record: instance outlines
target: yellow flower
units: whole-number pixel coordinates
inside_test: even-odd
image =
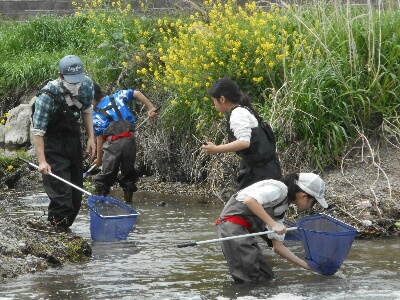
[[[10,117],[10,113],[8,112],[6,113],[5,114],[6,119],[7,118]]]
[[[11,130],[12,127],[10,125],[6,128],[9,130]]]
[[[260,83],[263,79],[263,77],[254,77],[252,80],[257,83]]]
[[[91,31],[93,34],[96,34],[96,29],[94,28],[92,28]]]
[[[144,84],[142,84],[142,89],[146,89],[146,85]]]
[[[0,125],[4,125],[6,121],[4,120],[6,119],[2,119],[0,123],[2,124]]]
[[[129,64],[125,61],[124,62],[123,60],[122,65],[125,69],[128,65]]]
[[[8,167],[8,171],[12,171],[14,167],[12,166],[14,165],[9,165]]]
[[[176,100],[172,100],[171,103],[172,105],[176,105],[178,102]]]

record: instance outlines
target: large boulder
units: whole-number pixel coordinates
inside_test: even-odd
[[[4,141],[5,147],[11,149],[26,148],[31,145],[30,131],[31,123],[31,104],[22,104],[14,108],[9,111],[9,116],[7,119],[5,126],[5,132]],[[1,137],[0,140],[1,143]]]

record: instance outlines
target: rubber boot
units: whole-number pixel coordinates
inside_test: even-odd
[[[124,190],[124,199],[126,203],[132,203],[133,197],[133,191],[128,190]]]

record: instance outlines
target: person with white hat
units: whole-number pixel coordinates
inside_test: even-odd
[[[83,63],[79,57],[74,55],[67,55],[59,61],[58,79],[49,82],[42,89],[32,107],[32,133],[34,137],[34,144],[39,164],[39,170],[43,175],[43,184],[50,201],[48,209],[48,221],[60,231],[66,231],[73,223],[81,207],[82,193],[76,189],[47,174],[52,173],[80,187],[83,187],[83,154],[80,135],[80,125],[79,120],[81,115],[88,139],[86,149],[93,160],[95,153],[95,146],[92,122],[92,103],[94,94],[93,83],[90,77],[85,75]]]
[[[283,244],[286,228],[283,223],[284,215],[290,204],[296,205],[298,213],[313,209],[314,204],[319,203],[323,208],[327,208],[328,204],[324,198],[325,186],[324,181],[317,175],[313,173],[291,173],[278,180],[269,179],[255,183],[233,195],[227,203],[216,222],[218,234],[220,238],[264,231],[276,231],[268,236],[272,241],[273,250],[282,257],[305,269],[310,269],[306,262],[295,255]],[[238,282],[257,282],[271,279],[274,273],[266,261],[255,237],[251,236],[245,238],[222,241],[222,250],[227,261],[232,278]]]

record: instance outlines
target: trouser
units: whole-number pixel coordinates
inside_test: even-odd
[[[257,241],[255,237],[253,236],[248,237],[223,241],[221,243],[222,250],[228,264],[230,273],[235,281],[240,282],[258,282],[268,280],[273,277],[273,271],[266,262]],[[231,222],[221,222],[217,227],[217,231],[220,238],[245,234],[249,234],[248,230],[242,226]]]
[[[266,164],[258,166],[252,166],[246,165],[242,160],[237,181],[238,185],[236,190],[238,191],[247,187],[259,181],[269,179],[273,179],[278,180],[282,177],[280,164],[278,160],[272,160]]]
[[[79,133],[64,133],[45,135],[44,140],[44,151],[46,160],[51,167],[52,173],[79,187],[83,187],[83,159],[81,142]],[[82,192],[59,180],[50,175],[42,175],[44,188],[50,200],[48,211],[48,219],[53,225],[61,227],[70,227],[73,223],[80,210],[82,199]]]
[[[112,140],[108,141],[103,144],[103,150],[102,171],[96,175],[95,180],[96,194],[105,196],[109,194],[111,186],[113,186],[115,182],[118,182],[124,191],[136,192],[137,188],[135,184],[138,178],[135,168],[136,152],[136,144],[134,136],[131,137],[122,137],[113,141]],[[121,171],[121,176],[118,178],[119,171]]]

